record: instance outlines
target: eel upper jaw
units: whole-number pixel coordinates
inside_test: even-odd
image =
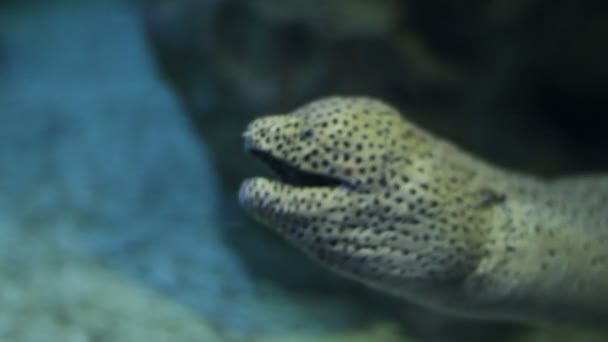
[[[289,185],[300,187],[324,187],[343,188],[351,190],[356,190],[356,187],[350,182],[341,178],[332,176],[315,173],[299,169],[286,161],[273,155],[272,153],[254,147],[250,145],[246,144],[245,149],[246,151],[269,166],[274,173],[279,177],[280,181]]]

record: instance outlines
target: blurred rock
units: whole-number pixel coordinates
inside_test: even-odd
[[[370,37],[380,37],[393,31],[398,26],[408,1],[388,0],[334,0],[330,1],[316,0],[305,1],[299,0],[276,1],[270,0],[251,0],[253,9],[266,21],[278,23],[276,25],[298,23],[310,28],[323,36],[335,37],[336,39]]]

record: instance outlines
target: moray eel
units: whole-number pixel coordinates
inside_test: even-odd
[[[240,203],[253,217],[277,232],[310,256],[338,273],[412,302],[459,315],[478,318],[528,322],[534,324],[581,323],[608,327],[608,177],[598,175],[549,181],[501,169],[475,157],[413,124],[388,105],[370,98],[332,97],[312,102],[288,114],[258,118],[249,125],[243,135],[246,150],[270,166],[280,179],[252,178],[244,181],[239,192]]]

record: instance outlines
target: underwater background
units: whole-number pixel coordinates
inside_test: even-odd
[[[602,1],[555,2],[536,0],[462,1],[386,0],[107,0],[3,1],[0,9],[0,341],[489,341],[607,341],[608,336],[574,329],[543,330],[504,323],[469,321],[435,312],[384,295],[329,272],[250,219],[238,207],[236,192],[243,178],[269,172],[242,151],[241,132],[254,117],[287,111],[319,97],[335,94],[373,95],[394,105],[415,122],[498,165],[547,177],[574,173],[608,171],[608,144],[606,106],[608,99],[608,10]]]

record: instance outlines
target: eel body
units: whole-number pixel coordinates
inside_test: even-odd
[[[310,103],[290,113],[258,118],[244,131],[245,149],[272,167],[279,179],[253,178],[243,182],[239,195],[240,202],[251,215],[283,236],[310,256],[337,272],[375,288],[423,305],[469,317],[521,321],[536,324],[567,322],[608,326],[608,176],[598,175],[548,181],[498,168],[467,153],[410,122],[390,106],[370,98],[330,97]]]

